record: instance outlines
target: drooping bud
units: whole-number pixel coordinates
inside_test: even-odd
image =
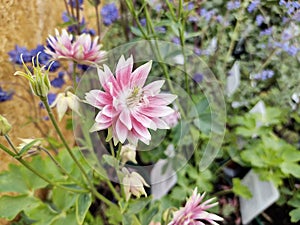
[[[52,103],[50,107],[52,107],[56,106],[57,112],[59,119],[60,122],[67,111],[68,107],[69,108],[75,112],[79,115],[80,115],[79,109],[80,99],[75,95],[69,91],[68,90],[64,92],[66,93],[59,93],[56,98],[54,102]]]
[[[48,70],[45,70],[44,67],[45,66],[41,67],[40,66],[38,58],[40,53],[38,53],[36,57],[36,63],[34,63],[34,58],[32,59],[33,73],[33,75],[26,65],[23,60],[22,56],[21,54],[21,59],[23,64],[24,70],[25,68],[26,73],[22,71],[18,71],[13,75],[19,75],[24,77],[29,81],[32,92],[39,97],[43,98],[47,97],[47,95],[49,91],[51,86],[48,74],[51,66],[48,67]]]
[[[123,179],[124,190],[126,197],[126,201],[130,201],[129,200],[132,194],[138,198],[140,198],[141,195],[143,195],[147,197],[147,193],[145,191],[144,186],[150,187],[149,186],[141,175],[136,172],[132,172],[130,173],[125,167],[121,169],[124,175],[125,175]]]
[[[7,120],[6,118],[0,115],[0,136],[4,136],[4,135],[8,134],[8,133],[11,129],[11,125]]]
[[[129,144],[125,144],[127,145],[122,146],[120,154],[122,163],[124,163],[124,164],[128,161],[130,161],[136,164],[137,164],[136,157],[136,146]]]

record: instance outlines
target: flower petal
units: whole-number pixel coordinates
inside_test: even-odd
[[[144,64],[139,67],[131,74],[130,85],[131,88],[138,87],[143,87],[151,69],[152,65],[152,61],[150,61]]]

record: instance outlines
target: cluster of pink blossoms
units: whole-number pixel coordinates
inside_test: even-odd
[[[132,145],[137,145],[138,139],[146,144],[150,144],[151,136],[148,128],[155,130],[158,129],[169,129],[167,123],[162,118],[175,112],[168,105],[176,99],[176,95],[165,93],[159,93],[165,81],[161,80],[155,81],[144,86],[152,65],[151,61],[140,66],[133,71],[133,57],[131,56],[126,60],[122,55],[117,64],[115,77],[108,66],[104,65],[104,70],[98,69],[99,80],[104,90],[92,90],[86,94],[86,102],[100,110],[95,119],[95,123],[91,130],[94,131],[109,129],[109,133],[111,134],[115,144],[119,142],[124,143],[127,139]]]
[[[86,64],[99,63],[104,60],[106,52],[100,50],[102,46],[98,44],[98,37],[95,37],[93,41],[90,35],[84,33],[79,36],[73,37],[73,35],[68,33],[64,28],[60,35],[58,30],[56,30],[56,37],[49,35],[48,40],[49,45],[52,49],[46,47],[45,53],[51,55],[54,60],[63,59],[69,59],[77,62],[81,64]]]

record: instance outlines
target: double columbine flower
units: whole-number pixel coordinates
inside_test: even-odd
[[[155,130],[158,129],[169,129],[169,126],[161,118],[171,114],[175,111],[167,106],[175,100],[177,96],[172,94],[160,93],[160,90],[165,81],[161,80],[155,81],[143,87],[150,71],[152,63],[151,61],[139,67],[132,72],[133,66],[133,60],[132,55],[129,59],[125,60],[124,56],[121,56],[116,67],[116,76],[114,76],[108,67],[104,64],[104,70],[98,69],[98,73],[99,79],[104,91],[98,90],[92,90],[86,94],[86,101],[91,105],[101,110],[95,118],[95,123],[91,130],[94,131],[109,129],[109,133],[113,138],[115,145],[119,142],[124,143],[127,138],[130,144],[137,145],[138,139],[147,144],[152,139],[148,128]]]
[[[72,60],[81,64],[86,64],[99,63],[104,60],[106,52],[100,50],[102,46],[98,44],[98,38],[100,37],[95,37],[93,42],[90,35],[85,33],[81,34],[81,35],[74,38],[72,34],[68,34],[68,33],[64,28],[60,35],[58,30],[56,30],[56,37],[49,35],[48,40],[47,38],[50,48],[46,47],[45,53],[51,55],[54,60],[63,59],[67,59]]]
[[[213,225],[218,225],[217,221],[223,221],[223,218],[215,214],[207,212],[206,210],[215,206],[219,203],[218,202],[214,203],[210,203],[215,200],[214,199],[214,198],[208,200],[202,203],[200,202],[204,199],[205,193],[201,195],[197,192],[197,188],[195,188],[192,195],[188,200],[185,205],[185,206],[180,209],[173,214],[173,220],[167,225],[205,225],[204,221],[208,222]]]

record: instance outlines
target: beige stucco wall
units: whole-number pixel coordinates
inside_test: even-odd
[[[26,47],[30,49],[34,48],[38,44],[44,44],[49,32],[53,33],[54,27],[58,25],[61,21],[61,14],[64,9],[64,4],[63,0],[0,0],[0,86],[7,90],[11,90],[15,92],[15,94],[12,101],[0,103],[0,114],[5,115],[13,126],[13,128],[10,134],[13,140],[17,141],[17,137],[40,137],[41,135],[39,131],[32,125],[27,125],[28,118],[32,113],[32,107],[25,101],[20,98],[24,98],[31,102],[29,93],[27,93],[28,83],[21,78],[12,76],[16,68],[7,60],[9,59],[7,52],[14,49],[15,44]],[[7,168],[7,164],[13,160],[0,150],[0,170]],[[4,220],[0,220],[0,225],[7,224]],[[4,144],[4,138],[0,136],[0,142]],[[37,105],[39,99],[35,98],[36,103]],[[46,128],[44,132],[48,132]]]

